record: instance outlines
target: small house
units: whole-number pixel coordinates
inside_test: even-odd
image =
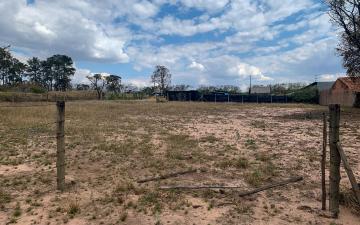
[[[345,106],[356,107],[360,107],[360,77],[340,77],[342,78],[338,78],[331,88],[329,97],[328,104],[339,104]]]

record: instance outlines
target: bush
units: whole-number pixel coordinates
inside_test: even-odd
[[[46,93],[47,90],[45,88],[38,86],[32,86],[31,88],[30,86],[30,90],[32,93],[43,94],[41,93]]]
[[[314,86],[315,87],[310,87],[299,90],[291,94],[290,95],[295,102],[311,103],[315,103],[315,104],[319,103],[319,94],[316,87]]]

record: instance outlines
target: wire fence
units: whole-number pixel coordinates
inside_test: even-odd
[[[42,104],[26,105],[0,105],[0,108],[21,108],[36,107],[42,107],[51,106],[55,106],[57,105],[53,103],[51,104]]]

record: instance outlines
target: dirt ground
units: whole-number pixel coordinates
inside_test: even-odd
[[[262,104],[184,103],[176,102],[158,103],[147,101],[81,101],[66,103],[66,177],[67,187],[64,193],[56,192],[56,150],[55,129],[56,105],[27,107],[4,107],[5,103],[0,105],[0,224],[205,224],[360,224],[359,210],[346,204],[341,206],[339,219],[332,219],[319,216],[321,212],[320,189],[320,158],[322,146],[322,112],[326,112],[328,108],[312,105],[288,104],[278,105]],[[360,181],[360,109],[342,109],[341,126],[341,140],[357,180]],[[239,197],[240,192],[292,177],[303,176],[303,181],[265,191],[246,197]],[[160,190],[160,186],[170,185],[212,185],[239,186],[240,189]],[[136,180],[196,168],[197,172],[166,179],[139,184]],[[341,189],[344,193],[349,190],[350,184],[342,167]],[[31,103],[19,103],[15,106],[31,105]]]

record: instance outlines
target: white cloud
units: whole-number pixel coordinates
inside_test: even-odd
[[[337,80],[337,78],[346,76],[346,74],[342,73],[338,73],[336,74],[323,74],[319,76],[319,80],[322,81],[333,81]]]
[[[135,14],[141,18],[147,18],[155,16],[158,12],[158,7],[155,5],[148,1],[140,1],[142,2],[135,3],[133,6],[133,10]]]
[[[259,0],[255,1],[249,0],[130,0],[123,1],[113,0],[52,0],[36,0],[34,5],[27,6],[25,1],[1,0],[0,5],[0,44],[11,44],[18,51],[15,55],[27,56],[32,55],[44,58],[52,54],[68,54],[76,61],[91,61],[111,63],[130,63],[136,71],[151,70],[155,65],[160,64],[169,67],[176,82],[195,84],[222,84],[238,82],[250,75],[262,82],[276,82],[312,79],[315,74],[334,74],[343,72],[340,61],[333,50],[337,42],[337,38],[327,15],[317,10],[319,6],[316,0]],[[76,75],[76,80],[82,80],[85,74],[92,73],[85,69],[79,69]],[[179,9],[176,13],[163,12],[165,4]],[[148,75],[133,80],[138,84],[146,84]],[[197,9],[196,14],[192,14],[192,9]],[[201,35],[200,42],[195,35]]]
[[[151,85],[149,79],[143,78],[134,78],[132,79],[125,79],[125,82],[135,86],[139,88],[141,88]]]
[[[194,69],[200,71],[204,71],[205,69],[205,67],[201,64],[194,61],[189,65],[190,70],[191,69]]]
[[[78,70],[77,68],[73,78],[72,79],[72,83],[75,84],[88,84],[90,83],[88,79],[87,80],[87,76],[91,76],[92,75],[91,71],[87,69],[83,69],[79,68]]]
[[[244,63],[238,63],[236,66],[229,68],[228,72],[231,74],[235,74],[239,76],[241,78],[245,78],[251,76],[259,80],[264,81],[268,80],[272,80],[273,79],[264,75],[263,74],[260,69],[254,66]]]
[[[81,0],[73,2],[68,0],[64,1],[50,1],[38,0],[33,4],[28,6],[25,1],[21,1],[3,0],[0,4],[0,42],[7,43],[17,47],[27,50],[33,55],[48,56],[51,54],[59,53],[68,54],[77,59],[88,60],[103,60],[117,62],[128,62],[128,57],[124,50],[125,43],[129,34],[126,30],[116,30],[109,25],[111,17],[109,17],[106,24],[100,22],[106,14],[106,10],[102,11],[99,9],[95,12],[90,7],[87,1]]]

